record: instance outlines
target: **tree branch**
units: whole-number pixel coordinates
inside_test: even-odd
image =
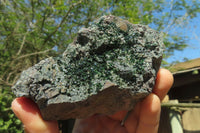
[[[47,10],[45,10],[44,13],[41,26],[41,31],[43,32],[44,25],[46,18],[46,14]]]
[[[17,53],[16,55],[18,56],[18,54],[19,56],[25,43],[26,37],[28,33],[28,31],[27,31],[24,36],[22,42],[20,46],[20,48]]]
[[[79,4],[80,4],[84,1],[80,0],[82,1],[77,2],[79,3],[73,4],[69,7],[69,9],[66,14],[61,21],[57,26],[55,30],[47,36],[42,45],[45,45],[49,39],[53,36],[62,25],[66,19],[69,15],[69,14],[73,8]]]
[[[16,60],[21,59],[26,57],[40,54],[44,54],[52,50],[53,49],[48,49],[48,50],[37,52],[24,55],[17,57]]]
[[[32,16],[31,21],[33,22],[35,14],[34,13],[34,2],[35,1],[31,0],[31,4],[32,12]]]
[[[5,81],[6,80],[4,80],[0,78],[0,85],[3,85],[12,86],[14,85],[10,83]]]

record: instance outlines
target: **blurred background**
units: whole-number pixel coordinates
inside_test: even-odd
[[[111,14],[127,20],[135,24],[144,24],[158,31],[163,33],[164,41],[166,48],[163,58],[162,67],[172,70],[175,74],[181,69],[173,66],[178,63],[192,60],[200,57],[200,0],[121,0],[57,0],[0,0],[0,132],[9,133],[18,133],[23,132],[22,129],[21,122],[15,117],[10,108],[10,104],[14,97],[11,90],[11,86],[15,83],[22,71],[44,59],[51,56],[56,56],[62,53],[70,42],[72,42],[78,30],[82,27],[86,27],[95,19],[103,15]],[[200,62],[197,62],[196,66],[199,66]]]

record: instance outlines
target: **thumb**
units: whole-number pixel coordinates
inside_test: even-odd
[[[39,109],[35,103],[33,101],[29,99],[24,97],[19,97],[21,98],[16,98],[12,103],[11,107],[13,111],[16,115],[22,122],[24,124],[25,130],[26,132],[31,133],[59,133],[58,124],[56,121],[46,121],[42,119]]]

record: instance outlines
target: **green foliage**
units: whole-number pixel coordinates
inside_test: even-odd
[[[11,91],[9,88],[14,84],[23,70],[35,64],[41,60],[50,56],[55,56],[62,53],[68,44],[72,41],[80,27],[86,26],[96,18],[106,14],[112,14],[127,19],[131,22],[137,24],[146,24],[161,32],[164,32],[164,41],[167,48],[164,57],[165,59],[169,57],[173,54],[174,50],[183,50],[187,45],[187,37],[178,33],[169,32],[170,27],[177,27],[185,25],[194,18],[195,18],[200,11],[200,2],[196,0],[189,1],[185,0],[124,0],[123,1],[117,0],[94,0],[44,0],[46,1],[38,0],[2,0],[0,3],[0,82],[1,96],[2,98],[0,102],[5,101],[1,108],[9,106],[12,99],[10,93],[8,97],[7,92]],[[10,121],[8,119],[3,121],[8,123],[15,119],[12,117]],[[9,118],[11,115],[8,116],[4,113],[5,117]],[[163,62],[163,65],[167,65],[167,62]],[[8,91],[4,91],[6,87]],[[2,109],[0,113],[4,111]]]
[[[0,117],[1,115],[0,120],[0,132],[3,133],[3,132],[6,133],[22,133],[22,128],[20,120],[16,118],[11,109],[10,106],[13,99],[13,95],[8,92],[8,89],[2,88],[0,88]]]

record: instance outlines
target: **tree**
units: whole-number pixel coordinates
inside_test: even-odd
[[[166,52],[164,58],[168,58],[172,54],[174,50],[182,50],[188,45],[184,35],[168,33],[166,30],[166,26],[170,27],[173,26],[178,26],[182,24],[187,20],[188,21],[197,16],[200,11],[200,2],[196,0],[188,2],[185,0],[173,0],[169,1],[159,0],[125,0],[121,1],[117,0],[94,0],[70,0],[66,1],[62,0],[48,0],[44,1],[40,0],[0,0],[0,90],[6,89],[9,90],[11,86],[15,83],[22,71],[35,64],[41,60],[50,56],[55,56],[61,54],[69,43],[71,42],[80,28],[84,26],[88,26],[93,20],[105,14],[112,14],[126,19],[133,23],[138,23],[150,25],[155,29],[159,31],[164,31],[164,42],[166,46]],[[9,97],[12,96],[11,91],[1,91],[0,94],[5,94]],[[7,117],[3,117],[4,121],[8,121]],[[2,114],[3,110],[0,110],[0,114]],[[4,97],[4,95],[0,95],[0,97]]]

